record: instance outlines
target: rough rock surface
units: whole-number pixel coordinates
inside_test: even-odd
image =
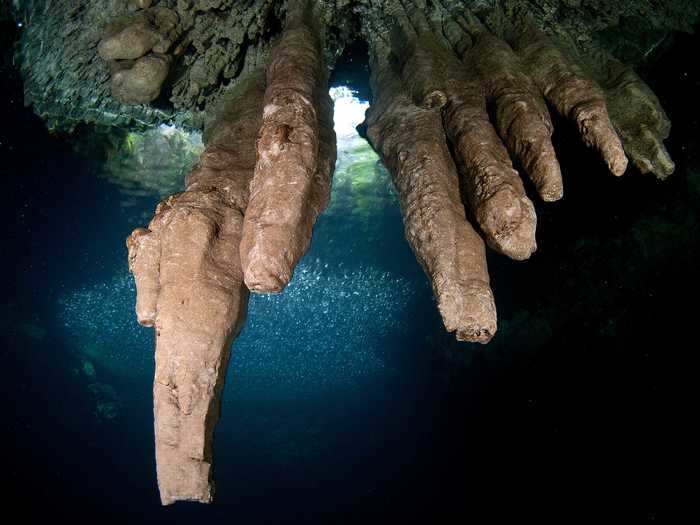
[[[247,55],[264,53],[281,28],[287,3],[270,0],[210,0],[193,2],[185,0],[155,0],[151,2],[116,0],[29,0],[18,4],[17,15],[25,25],[16,55],[25,81],[25,100],[53,127],[70,128],[81,122],[93,122],[104,125],[153,124],[171,120],[186,126],[201,127],[208,116],[208,111],[236,80]],[[322,25],[327,28],[324,49],[327,64],[332,64],[347,42],[356,36],[361,25],[371,23],[378,33],[387,34],[394,22],[393,14],[402,11],[405,5],[425,9],[434,18],[443,22],[443,33],[454,23],[447,14],[470,7],[494,35],[506,39],[515,21],[530,15],[547,34],[568,42],[581,51],[584,59],[595,62],[601,48],[634,65],[643,63],[668,40],[672,31],[690,31],[700,15],[700,4],[692,0],[653,2],[645,0],[620,0],[613,3],[603,0],[498,0],[490,3],[480,0],[437,0],[429,4],[421,0],[317,0]],[[124,104],[111,96],[109,65],[99,59],[96,50],[107,26],[122,18],[138,13],[137,8],[153,9],[157,7],[169,8],[178,15],[177,38],[171,49],[174,58],[170,77],[163,86],[162,103],[156,108],[145,104],[134,106]]]
[[[392,176],[400,201],[407,239],[431,282],[444,325],[449,332],[455,332],[458,340],[487,343],[496,332],[496,310],[488,276],[484,243],[468,222],[460,196],[458,176],[446,144],[439,109],[422,108],[413,104],[403,89],[400,78],[387,61],[381,62],[383,53],[374,51],[372,63],[372,88],[376,96],[367,116],[367,135],[373,145],[380,153]]]
[[[609,118],[606,105],[605,95],[601,87],[574,62],[567,57],[545,34],[528,24],[515,40],[514,47],[526,65],[531,76],[547,100],[562,116],[575,122],[585,144],[597,150],[613,174],[620,176],[626,171],[627,159],[620,140]]]
[[[328,93],[327,76],[317,24],[307,0],[300,0],[289,4],[286,26],[278,43],[272,51],[268,71],[262,124],[257,143],[258,158],[252,183],[250,201],[245,218],[240,251],[246,284],[250,290],[258,292],[280,292],[290,282],[295,265],[308,248],[315,220],[327,204],[330,193],[331,178],[336,159],[335,136],[332,117],[332,102]]]
[[[151,53],[134,61],[125,61],[115,62],[112,67],[111,90],[112,96],[126,104],[142,104],[151,102],[158,98],[163,83],[167,77],[170,64],[170,57],[166,55],[157,53]]]
[[[475,35],[473,47],[462,57],[468,67],[473,68],[483,80],[486,89],[487,103],[493,107],[495,126],[511,154],[520,161],[524,170],[533,182],[541,198],[545,201],[557,201],[563,196],[563,184],[561,172],[551,140],[553,126],[545,103],[531,78],[526,72],[526,68],[506,42],[483,30]]]
[[[134,273],[137,287],[137,314],[140,324],[156,328],[156,367],[154,383],[155,436],[158,482],[163,505],[180,500],[211,501],[213,492],[211,472],[213,430],[218,418],[220,401],[231,344],[241,328],[245,317],[248,291],[244,284],[238,249],[255,161],[255,136],[260,125],[264,87],[262,74],[251,73],[223,109],[207,135],[207,147],[198,165],[188,178],[186,191],[169,197],[159,204],[155,216],[147,228],[136,229],[127,240],[130,270]]]
[[[112,96],[123,103],[131,105],[148,103],[157,99],[170,68],[171,58],[167,53],[178,36],[177,29],[179,18],[175,11],[164,7],[157,7],[152,9],[140,10],[134,15],[122,18],[107,26],[105,33],[98,47],[98,53],[105,60],[110,61],[112,77]]]

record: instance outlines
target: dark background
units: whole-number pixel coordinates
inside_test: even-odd
[[[565,175],[566,195],[562,203],[538,206],[538,253],[521,265],[490,253],[489,261],[499,312],[499,336],[486,348],[458,345],[442,332],[433,304],[425,303],[408,323],[420,326],[420,343],[397,342],[397,366],[413,367],[412,379],[390,391],[402,395],[386,400],[379,391],[369,395],[374,408],[331,399],[346,408],[327,444],[336,453],[330,465],[312,465],[295,472],[265,472],[252,457],[224,475],[228,444],[217,441],[218,502],[211,506],[181,504],[161,509],[157,500],[148,385],[134,386],[120,420],[107,424],[94,420],[92,403],[81,386],[66,379],[60,340],[38,349],[15,329],[18,320],[44,318],[55,273],[70,267],[68,286],[101,276],[80,267],[81,239],[99,236],[103,225],[120,219],[97,180],[89,176],[91,159],[76,153],[73,144],[90,136],[87,129],[72,137],[49,134],[41,120],[23,105],[21,80],[12,64],[12,48],[18,29],[12,20],[3,19],[0,35],[3,56],[0,89],[0,168],[3,184],[3,343],[2,347],[3,501],[25,520],[172,522],[310,523],[414,521],[441,522],[448,513],[463,519],[484,514],[492,518],[506,514],[525,518],[554,518],[565,523],[579,519],[670,522],[680,510],[684,492],[677,485],[689,472],[685,449],[688,422],[696,418],[696,411],[681,410],[685,398],[677,388],[691,384],[698,285],[698,216],[700,197],[698,146],[700,75],[690,51],[698,46],[696,36],[678,35],[660,60],[642,72],[674,122],[668,148],[677,164],[676,174],[663,183],[630,170],[621,180],[608,175],[593,154],[585,150],[566,123],[558,122],[555,141]],[[366,58],[358,44],[340,62],[333,81],[366,90]],[[373,455],[352,454],[355,442],[375,432]]]

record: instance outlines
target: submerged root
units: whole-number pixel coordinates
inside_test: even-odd
[[[607,109],[605,95],[601,87],[543,33],[531,25],[527,25],[515,40],[515,48],[521,58],[525,63],[532,78],[550,104],[564,117],[574,122],[585,144],[598,151],[611,173],[617,176],[624,174],[628,162],[621,142],[610,120]]]
[[[640,172],[653,174],[660,179],[664,179],[673,173],[675,165],[663,143],[670,133],[671,123],[655,94],[651,90],[631,68],[610,57],[606,65],[607,77],[604,81],[603,86],[611,119],[621,139],[626,153]]]
[[[254,292],[280,292],[290,282],[295,265],[308,248],[314,223],[327,204],[336,154],[332,118],[332,103],[329,97],[321,44],[316,34],[308,3],[302,0],[290,4],[287,26],[272,53],[268,68],[263,117],[257,143],[258,158],[251,186],[250,202],[246,213],[240,250],[246,286]]]
[[[454,332],[458,340],[485,343],[492,338],[496,330],[496,311],[488,276],[484,243],[466,219],[460,196],[458,176],[445,141],[439,110],[422,108],[413,104],[402,88],[400,79],[387,62],[383,62],[375,56],[372,69],[372,87],[377,96],[367,115],[367,134],[373,146],[380,154],[390,172],[399,197],[407,239],[431,282],[444,325],[448,331]]]
[[[263,83],[261,75],[253,75],[229,104],[208,135],[207,146],[198,165],[188,178],[186,191],[169,197],[160,203],[148,229],[137,228],[127,240],[130,269],[134,273],[137,289],[137,314],[140,324],[156,328],[156,367],[154,383],[154,411],[157,473],[162,504],[169,504],[179,500],[210,502],[214,491],[211,475],[213,430],[218,419],[220,400],[231,343],[241,329],[245,316],[249,292],[244,284],[238,249],[243,229],[243,217],[248,199],[248,188],[255,165],[254,146],[262,109]]]

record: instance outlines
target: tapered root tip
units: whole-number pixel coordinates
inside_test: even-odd
[[[621,141],[611,122],[604,108],[595,105],[591,108],[586,107],[577,110],[576,119],[585,143],[599,151],[609,170],[615,176],[623,175],[629,163]]]
[[[612,149],[612,151],[606,152],[605,156],[610,172],[617,177],[622,176],[625,172],[628,165],[628,160],[620,143],[619,148],[616,144]]]
[[[456,339],[461,342],[468,342],[486,344],[491,340],[495,332],[487,328],[476,325],[475,326],[456,332]]]
[[[542,182],[536,186],[539,195],[542,200],[546,202],[554,202],[559,200],[563,197],[564,191],[562,178],[557,165],[558,177],[544,177]]]
[[[541,198],[544,202],[555,202],[561,200],[563,197],[563,186],[551,186],[553,187],[546,186],[538,188],[538,192]]]
[[[533,203],[525,196],[519,196],[511,187],[505,186],[499,190],[483,204],[477,215],[479,223],[485,235],[488,244],[495,250],[515,260],[527,260],[536,249],[535,233],[536,229],[536,217]]]
[[[551,155],[541,154],[530,172],[530,177],[534,184],[541,199],[546,202],[552,202],[560,200],[563,196],[564,190],[560,166],[553,153],[553,149],[550,143],[549,148],[551,151]],[[544,153],[550,153],[546,149]]]
[[[493,320],[489,319],[471,319],[471,323],[464,327],[456,331],[456,339],[461,342],[466,342],[486,344],[491,341],[496,331],[496,325],[495,314]]]
[[[256,293],[281,293],[289,282],[291,275],[291,270],[273,262],[268,260],[266,261],[250,261],[244,272],[244,282],[249,290]]]
[[[488,283],[480,280],[470,280],[438,295],[438,306],[446,328],[450,332],[455,332],[456,339],[460,341],[486,344],[491,340],[497,330],[497,315],[495,303],[492,291]]]
[[[629,141],[630,153],[630,157],[641,173],[652,173],[658,178],[662,180],[671,175],[675,169],[675,165],[663,143],[662,138],[657,135],[645,126],[643,126],[640,135]]]

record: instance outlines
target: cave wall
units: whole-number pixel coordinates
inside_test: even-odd
[[[98,56],[97,49],[108,25],[132,14],[142,2],[126,0],[14,0],[13,14],[24,26],[15,56],[25,82],[25,101],[54,129],[71,129],[80,122],[112,126],[148,126],[166,121],[201,129],[212,109],[247,71],[266,59],[271,44],[280,33],[287,2],[271,0],[157,0],[145,3],[170,9],[177,14],[177,28],[167,52],[173,61],[159,97],[150,104],[127,105],[115,99],[110,91],[110,65]],[[700,4],[691,0],[653,2],[646,0],[620,0],[616,2],[596,0],[317,0],[316,8],[323,23],[326,61],[330,68],[348,42],[363,35],[387,33],[397,14],[407,9],[422,9],[432,18],[468,8],[494,33],[502,36],[508,32],[514,21],[531,16],[542,29],[562,43],[576,49],[594,69],[600,52],[609,52],[634,65],[640,65],[653,58],[675,31],[691,31],[700,14]]]

